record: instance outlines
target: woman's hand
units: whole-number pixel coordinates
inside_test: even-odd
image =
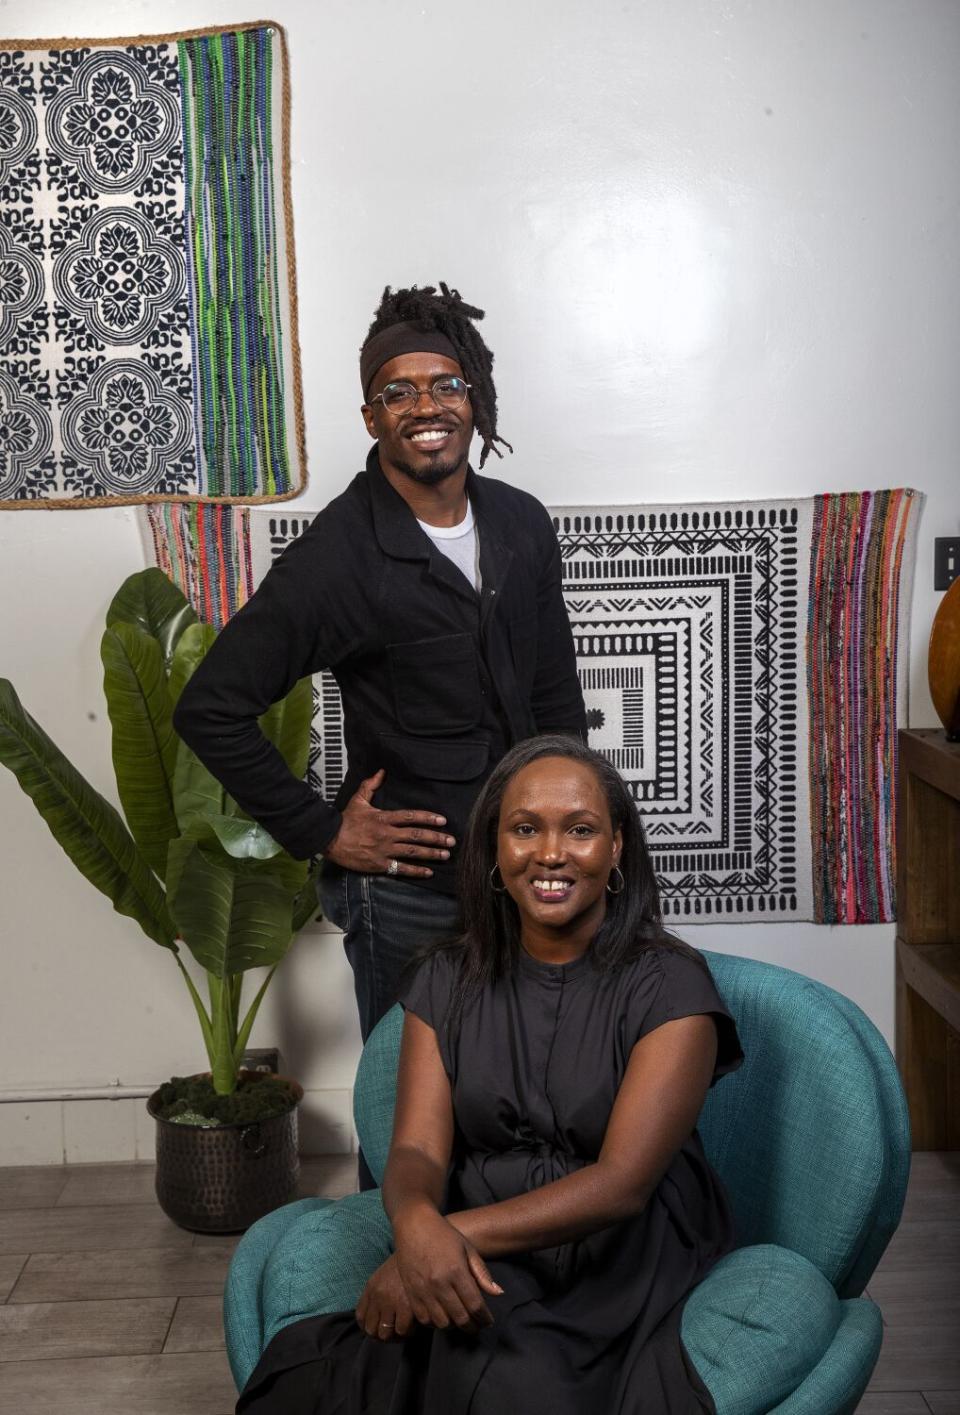
[[[477,1250],[430,1205],[406,1205],[393,1219],[397,1267],[415,1318],[422,1324],[445,1328],[452,1324],[465,1332],[473,1333],[494,1323],[483,1294],[500,1295],[504,1291],[494,1280]]]
[[[398,1270],[395,1253],[374,1272],[368,1281],[355,1311],[356,1321],[369,1337],[383,1341],[406,1337],[413,1322],[413,1312]]]

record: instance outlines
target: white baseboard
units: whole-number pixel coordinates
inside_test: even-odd
[[[45,1165],[154,1160],[156,1123],[147,1113],[145,1100],[121,1098],[114,1100],[49,1100],[0,1104],[0,1166]],[[344,1088],[306,1091],[299,1112],[300,1151],[305,1155],[354,1153],[356,1149],[352,1115],[352,1091]]]

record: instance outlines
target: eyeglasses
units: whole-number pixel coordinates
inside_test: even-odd
[[[386,385],[380,393],[370,400],[371,404],[381,400],[386,411],[399,416],[413,411],[427,390],[421,391],[409,382],[391,382]],[[436,380],[428,391],[432,400],[438,407],[451,411],[459,409],[466,401],[471,385],[457,376],[444,376]]]

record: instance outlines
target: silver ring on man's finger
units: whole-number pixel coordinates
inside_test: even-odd
[[[394,858],[389,861],[387,869],[387,875],[396,876],[399,871],[399,861]]]

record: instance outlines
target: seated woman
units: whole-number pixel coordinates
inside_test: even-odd
[[[600,755],[563,736],[522,742],[500,762],[475,805],[461,852],[461,937],[429,954],[407,986],[394,1130],[382,1192],[396,1251],[369,1279],[356,1311],[300,1320],[276,1334],[236,1407],[254,1415],[580,1415],[684,1415],[716,1409],[680,1342],[683,1300],[733,1244],[730,1209],[694,1128],[709,1087],[743,1060],[736,1029],[699,953],[664,932],[654,874],[634,804],[619,774]]]

